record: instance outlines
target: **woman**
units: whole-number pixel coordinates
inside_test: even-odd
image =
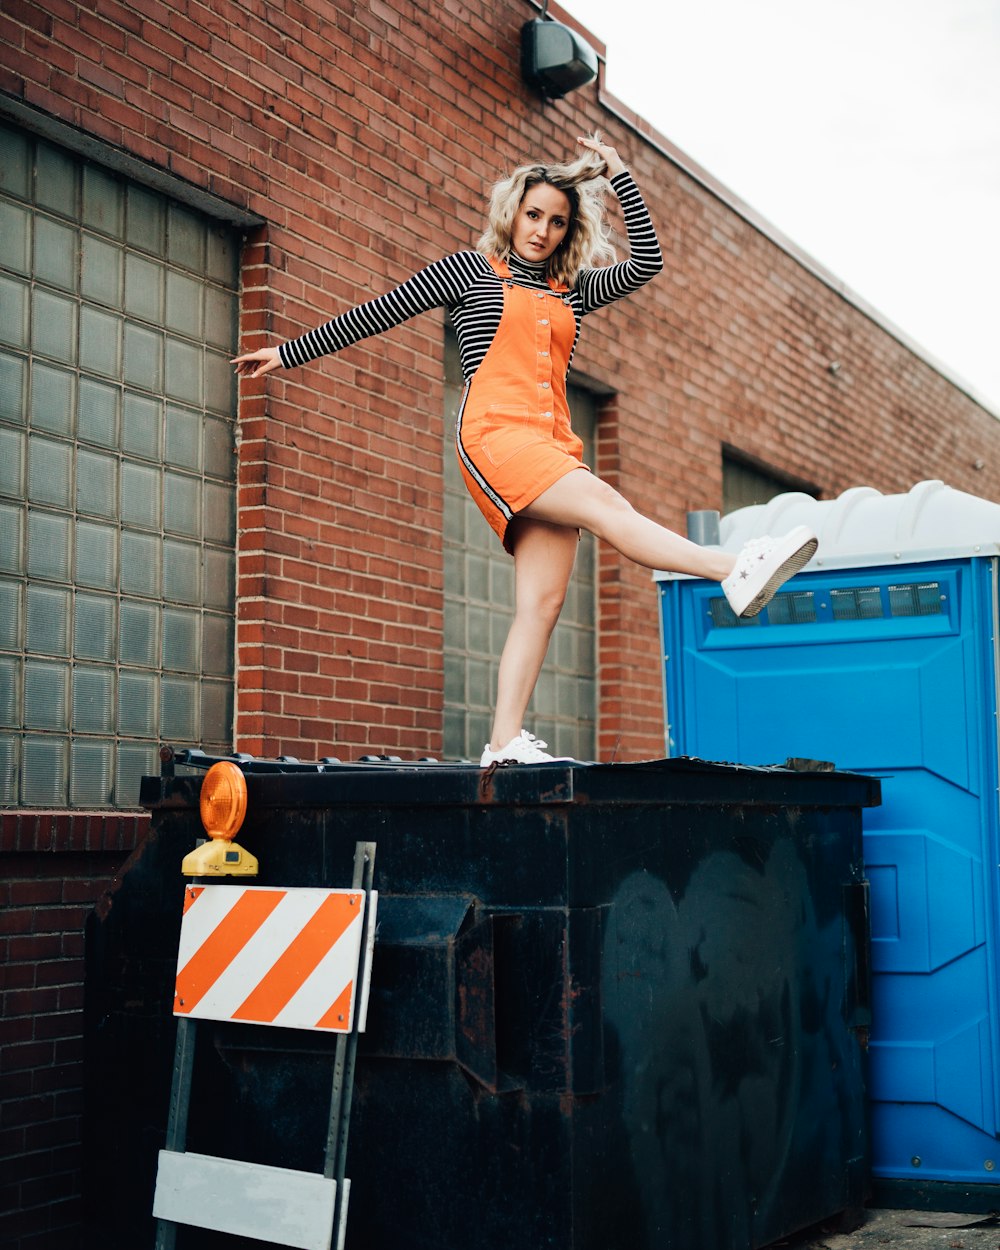
[[[425,310],[445,306],[455,327],[466,385],[456,427],[456,448],[463,477],[475,501],[515,562],[515,615],[500,659],[495,719],[480,764],[551,761],[543,743],[523,728],[523,719],[565,597],[581,529],[588,530],[640,565],[718,580],[737,616],[756,615],[784,581],[809,561],[818,543],[803,526],[778,540],[761,539],[734,555],[697,545],[637,513],[620,494],[581,465],[582,443],[571,429],[565,384],[583,316],[638,289],[662,269],[662,257],[645,205],[616,149],[594,137],[577,140],[586,152],[571,164],[523,166],[493,188],[488,228],[474,251],[458,252],[428,266],[386,295],[354,308],[297,339],[236,357],[237,374],[256,379],[277,368],[297,366],[386,330]],[[619,198],[630,242],[629,260],[594,267],[594,263],[614,259],[602,213],[605,176]]]

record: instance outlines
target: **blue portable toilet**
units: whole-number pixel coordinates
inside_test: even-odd
[[[737,621],[715,583],[658,572],[664,661],[667,753],[749,764],[780,763],[791,757],[816,759],[882,778],[882,806],[865,812],[864,855],[871,886],[873,1005],[869,1079],[874,1177],[879,1191],[940,1190],[946,1209],[967,1209],[971,1197],[1000,1200],[1000,1164],[1000,986],[998,982],[998,681],[1000,505],[927,480],[898,496],[858,487],[829,502],[794,492],[722,518],[719,545],[735,552],[746,539],[808,523],[820,537],[818,553],[756,619]]]

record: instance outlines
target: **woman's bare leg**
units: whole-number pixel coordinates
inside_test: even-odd
[[[578,530],[542,520],[525,518],[521,514],[512,523],[515,586],[515,614],[500,658],[496,708],[490,747],[496,751],[522,732],[525,712],[543,664],[551,636],[563,605],[579,542]]]
[[[696,544],[637,512],[619,492],[584,469],[570,471],[545,491],[518,515],[562,526],[585,529],[608,543],[626,557],[645,567],[689,574],[719,581],[728,576],[735,564],[735,556]]]

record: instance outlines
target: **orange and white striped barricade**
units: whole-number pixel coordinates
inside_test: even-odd
[[[305,888],[188,884],[180,933],[174,1004],[178,1030],[166,1147],[160,1151],[152,1215],[157,1219],[157,1250],[171,1250],[178,1225],[186,1224],[308,1250],[339,1250],[344,1244],[350,1180],[343,1176],[357,1036],[365,1027],[378,893],[372,889],[375,845],[359,842],[355,858],[355,884],[349,889]],[[323,1174],[312,1173],[186,1152],[185,1146],[194,1054],[194,1025],[199,1019],[336,1033],[330,1121]]]

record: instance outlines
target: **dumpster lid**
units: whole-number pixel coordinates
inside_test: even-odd
[[[938,479],[919,482],[906,493],[887,495],[864,485],[847,490],[834,500],[817,500],[802,492],[785,492],[765,504],[743,507],[723,517],[720,525],[721,549],[735,552],[749,539],[768,534],[778,536],[801,524],[811,527],[819,538],[819,549],[806,571],[921,562],[973,556],[994,556],[1000,553],[1000,504],[951,488]],[[656,580],[673,580],[680,575],[657,571]]]
[[[266,759],[240,754],[214,756],[195,748],[161,748],[161,776],[142,778],[139,802],[150,810],[197,804],[202,772],[220,759],[233,760],[247,776],[250,805],[256,808],[311,808],[335,803],[383,807],[429,804],[438,806],[471,805],[557,806],[582,802],[627,802],[744,803],[851,806],[878,806],[881,786],[875,777],[837,770],[823,761],[787,760],[783,764],[748,765],[682,756],[625,763],[555,761],[545,764],[481,769],[477,763],[428,760],[405,761],[396,756],[368,756],[348,764],[331,758],[311,763],[289,758]]]

